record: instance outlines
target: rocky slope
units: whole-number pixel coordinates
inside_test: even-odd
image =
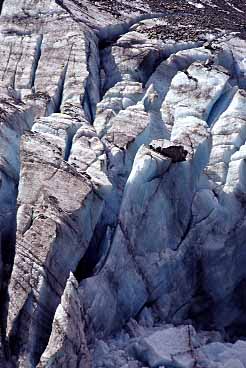
[[[3,0],[0,21],[0,176],[1,237],[0,251],[0,366],[18,368],[136,368],[140,367],[191,368],[246,368],[246,251],[245,247],[246,229],[246,6],[242,1],[129,0]]]

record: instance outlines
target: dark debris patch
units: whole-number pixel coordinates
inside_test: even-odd
[[[182,145],[167,145],[164,147],[158,146],[154,146],[150,144],[149,147],[152,150],[157,153],[158,153],[163,156],[171,159],[173,163],[174,162],[181,162],[186,160],[186,157],[188,153],[184,148]]]
[[[169,38],[176,39],[193,40],[198,38],[206,32],[211,32],[215,33],[223,30],[231,32],[236,32],[242,38],[246,38],[246,2],[239,0],[232,0],[228,3],[223,0],[193,0],[193,2],[200,5],[199,9],[185,0],[143,0],[141,4],[137,7],[133,2],[129,1],[129,4],[124,4],[119,0],[91,0],[90,2],[101,10],[109,13],[120,20],[126,12],[131,18],[131,14],[140,14],[163,13],[166,20],[171,24],[168,26],[157,26],[151,32],[150,37],[156,37],[160,39],[165,39]]]

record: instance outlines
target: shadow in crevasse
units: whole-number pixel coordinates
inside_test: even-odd
[[[3,228],[1,232],[1,254],[3,266],[2,270],[1,279],[2,281],[0,291],[0,336],[4,353],[5,359],[9,360],[9,347],[6,339],[6,335],[7,319],[9,298],[8,291],[8,287],[9,283],[14,262],[15,251],[16,235],[16,210],[14,210],[6,215],[5,213],[5,220],[7,217],[7,223],[11,224],[10,228]]]
[[[150,76],[166,56],[165,50],[155,49],[156,48],[149,49],[146,47],[141,47],[141,43],[137,40],[119,40],[119,37],[109,42],[102,40],[99,44],[99,49],[100,55],[102,76],[101,97],[103,97],[106,92],[117,83],[123,80],[125,74],[130,80],[142,83],[144,87]],[[118,48],[117,52],[114,53],[114,48]],[[119,57],[118,61],[115,59],[116,55]],[[133,66],[128,69],[128,65],[132,65]],[[130,49],[133,53],[128,53]]]
[[[2,11],[3,4],[5,0],[0,0],[0,15]]]

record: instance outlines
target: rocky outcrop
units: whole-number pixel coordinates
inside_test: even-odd
[[[246,120],[245,5],[236,0],[228,2],[201,0],[197,1],[171,0],[164,1],[72,0],[4,0],[0,19],[0,132],[0,206],[1,210],[0,249],[0,365],[16,368],[101,367],[142,368],[146,366],[221,368],[245,366],[245,267],[245,200]]]
[[[186,160],[187,153],[188,153],[184,148],[183,146],[179,146],[171,144],[167,141],[162,141],[158,142],[158,140],[155,145],[151,144],[150,143],[149,148],[163,156],[169,158],[174,162],[181,162]],[[159,143],[160,145],[157,144]]]

